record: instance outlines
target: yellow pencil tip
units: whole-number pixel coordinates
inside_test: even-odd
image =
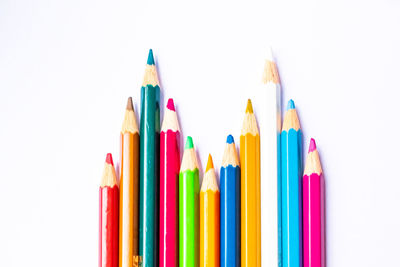
[[[249,98],[248,100],[246,109],[246,113],[253,113],[253,109],[251,100]]]
[[[206,168],[206,172],[209,170],[214,168],[213,162],[211,154],[209,154]]]

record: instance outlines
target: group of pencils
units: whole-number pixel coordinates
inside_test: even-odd
[[[301,129],[294,102],[290,99],[282,124],[281,119],[281,87],[277,68],[271,52],[267,54],[261,86],[263,97],[261,107],[265,115],[262,121],[257,122],[253,109],[252,102],[248,100],[241,132],[239,155],[232,135],[227,136],[218,183],[211,155],[209,155],[201,187],[199,168],[193,139],[187,135],[182,160],[180,153],[180,129],[173,99],[168,99],[162,123],[160,128],[160,87],[152,50],[150,50],[141,91],[141,105],[140,128],[137,123],[132,98],[128,99],[121,131],[120,166],[118,180],[111,154],[107,154],[100,186],[99,267],[132,267],[136,266],[151,267],[261,267],[318,267],[325,266],[325,236],[324,185],[321,166],[314,139],[310,141],[309,149],[303,172]]]

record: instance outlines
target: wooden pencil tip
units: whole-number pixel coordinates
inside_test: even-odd
[[[185,147],[185,149],[190,149],[194,148],[193,141],[191,136],[188,136],[186,140]]]
[[[229,144],[230,144],[234,143],[234,139],[232,135],[228,135],[226,143],[227,142]]]
[[[249,98],[248,100],[246,109],[246,113],[253,113],[253,109],[251,100]]]
[[[167,108],[168,109],[172,111],[176,111],[175,110],[174,102],[172,98],[169,98],[166,106]]]
[[[312,137],[310,141],[309,149],[308,153],[310,153],[316,150],[316,144],[314,139]]]
[[[127,103],[126,109],[129,110],[133,110],[133,104],[132,97],[129,97]]]
[[[147,61],[147,65],[155,65],[153,53],[152,49],[150,49],[149,52]]]
[[[288,102],[287,106],[287,110],[294,109],[295,109],[295,105],[293,100],[291,98]]]
[[[113,162],[112,155],[111,153],[108,153],[106,157],[105,163],[106,162],[108,164],[112,164],[110,165],[114,166]]]
[[[209,154],[206,168],[206,172],[209,170],[214,168],[213,162],[211,154]]]

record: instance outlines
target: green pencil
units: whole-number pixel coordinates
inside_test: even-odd
[[[186,142],[179,175],[179,267],[199,267],[199,171],[197,159],[193,144],[192,138],[188,135]]]
[[[159,189],[159,145],[160,123],[160,111],[159,102],[160,88],[152,50],[150,48],[143,83],[141,89],[141,107],[140,130],[140,183],[139,234],[139,255],[142,262],[139,266],[146,267],[158,267],[158,236],[159,228],[158,221]]]

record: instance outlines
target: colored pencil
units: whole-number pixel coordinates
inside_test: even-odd
[[[179,203],[178,199],[180,160],[180,151],[179,147],[180,135],[180,130],[173,100],[170,98],[167,104],[161,129],[160,140],[160,220],[159,257],[160,267],[177,267],[179,263],[179,231],[178,227],[179,221]]]
[[[159,246],[158,239],[159,223],[158,219],[159,213],[159,164],[160,116],[159,98],[160,92],[158,77],[152,50],[150,50],[145,71],[144,80],[141,89],[141,107],[140,130],[140,194],[139,233],[139,254],[142,258],[141,267],[152,267],[159,266],[158,261],[159,257],[158,250]]]
[[[118,225],[119,193],[114,166],[113,164],[112,155],[109,153],[106,158],[104,169],[99,191],[99,206],[100,210],[99,215],[99,267],[118,267]]]
[[[120,219],[119,234],[119,267],[131,267],[138,263],[138,220],[139,168],[139,133],[131,96],[130,98],[129,96],[126,108],[125,115],[121,131],[121,151],[120,190],[120,210],[119,215]]]
[[[282,259],[283,267],[298,267],[302,266],[302,246],[301,197],[301,151],[302,147],[301,142],[302,137],[298,118],[295,107],[294,102],[290,100],[287,107],[287,111],[284,118],[281,136],[281,148],[282,180]]]
[[[220,194],[217,183],[212,159],[211,155],[209,155],[205,173],[202,184],[200,194],[200,267],[220,267]]]
[[[199,169],[196,154],[194,147],[192,138],[188,135],[186,142],[179,177],[179,267],[199,267]]]
[[[249,98],[247,105],[245,117],[240,138],[240,151],[241,173],[241,264],[242,267],[261,267],[261,212],[260,189],[260,138],[256,120],[253,110],[252,104]]]
[[[261,175],[262,179],[261,186],[261,201],[262,209],[261,213],[262,223],[262,266],[271,267],[275,267],[281,265],[281,250],[280,233],[280,208],[281,204],[279,191],[280,191],[280,154],[281,109],[281,91],[279,75],[275,61],[272,54],[272,50],[268,49],[266,57],[261,89],[263,105],[262,123],[260,123],[260,131],[263,136],[263,142],[261,142]]]
[[[324,219],[325,221],[324,212],[324,179],[322,175],[322,170],[318,152],[316,147],[315,140],[311,138],[308,154],[306,160],[303,181],[303,227],[304,241],[303,245],[304,251],[304,267],[325,267],[325,232],[324,228],[325,226]]]
[[[222,166],[220,170],[220,187],[221,191],[220,210],[220,243],[221,253],[220,257],[221,267],[240,267],[240,170],[239,161],[235,145],[233,136],[229,135],[226,140],[226,144],[222,162]]]

